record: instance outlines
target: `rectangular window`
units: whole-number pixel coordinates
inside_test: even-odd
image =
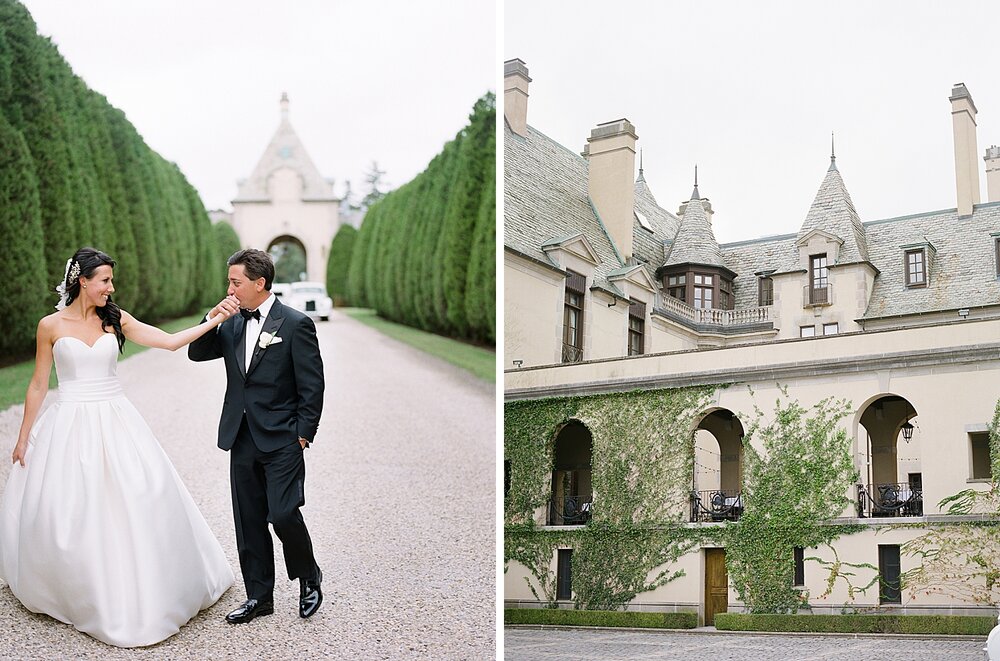
[[[994,241],[995,255],[996,272],[997,276],[1000,276],[1000,237],[996,237]]]
[[[804,586],[804,547],[794,547],[794,586]]]
[[[733,291],[733,281],[724,277],[720,277],[720,305],[721,309],[730,310],[734,309],[735,305],[735,299]]]
[[[768,276],[758,278],[758,306],[768,306],[773,305],[773,282],[772,278]]]
[[[905,257],[906,279],[906,287],[922,287],[926,286],[926,282],[925,253],[923,249],[905,251]]]
[[[817,304],[826,303],[830,300],[827,291],[828,285],[827,254],[823,254],[815,255],[810,256],[810,304]]]
[[[694,297],[693,306],[697,309],[710,309],[713,307],[714,275],[708,275],[694,274]]]
[[[878,545],[880,584],[880,604],[901,604],[900,581],[900,545]]]
[[[562,362],[580,362],[582,358],[583,336],[583,311],[586,280],[583,275],[568,271],[565,287],[564,324]]]
[[[556,596],[557,600],[568,600],[572,599],[572,576],[571,565],[572,549],[559,549],[557,559],[557,592]]]
[[[990,457],[989,436],[988,432],[969,433],[971,450],[972,464],[971,479],[988,479],[992,477]]]
[[[839,323],[830,323],[823,325],[823,335],[835,335],[839,333]]]
[[[814,337],[816,333],[816,329],[815,326],[801,326],[800,329],[800,337]]]
[[[644,303],[630,299],[628,326],[628,351],[630,356],[635,355],[642,355],[644,352],[644,333],[645,313],[646,307]]]
[[[686,301],[686,275],[680,275],[667,276],[667,289],[668,295],[682,301]]]

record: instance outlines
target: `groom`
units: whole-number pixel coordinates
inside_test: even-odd
[[[282,305],[270,291],[275,273],[269,254],[259,250],[245,248],[228,259],[228,297],[210,312],[210,316],[226,310],[233,317],[189,345],[188,356],[196,362],[224,358],[228,382],[219,429],[218,446],[231,452],[231,487],[239,558],[248,599],[225,617],[228,623],[239,624],[273,613],[274,553],[268,522],[282,543],[288,577],[300,580],[300,617],[311,617],[322,603],[321,572],[314,558],[311,540],[299,509],[304,503],[304,449],[314,440],[323,404],[324,379],[322,362],[313,321],[298,311]]]

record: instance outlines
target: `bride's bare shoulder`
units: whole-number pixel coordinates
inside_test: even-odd
[[[57,330],[63,322],[63,316],[61,311],[56,311],[40,319],[38,323],[38,334],[43,337],[47,336],[51,336],[55,334]]]

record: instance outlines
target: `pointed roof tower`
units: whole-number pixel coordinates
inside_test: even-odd
[[[681,219],[679,227],[664,265],[668,266],[685,263],[702,264],[727,268],[722,253],[714,236],[710,218],[706,210],[708,200],[701,198],[698,189],[696,168],[695,173],[695,184],[691,198],[683,207]]]
[[[263,202],[272,200],[267,184],[272,174],[283,168],[289,168],[298,174],[302,182],[302,199],[306,201],[335,201],[332,183],[322,176],[309,156],[289,120],[289,101],[287,93],[282,93],[280,104],[280,124],[249,178],[239,182],[237,197],[233,202]]]
[[[839,253],[838,263],[849,263],[869,260],[865,230],[855,209],[853,202],[836,165],[835,155],[831,149],[831,163],[797,236],[798,240],[815,230],[821,230],[834,235],[843,240],[843,245]]]

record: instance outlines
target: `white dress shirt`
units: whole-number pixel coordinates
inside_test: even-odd
[[[275,300],[274,294],[269,294],[268,298],[257,308],[261,316],[260,320],[252,318],[245,321],[245,335],[246,339],[245,356],[245,365],[248,370],[250,363],[260,335],[263,324]]]

